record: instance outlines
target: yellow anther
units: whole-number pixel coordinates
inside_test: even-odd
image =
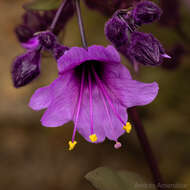
[[[89,136],[89,137],[92,142],[96,142],[98,138],[97,138],[96,134],[93,134]]]
[[[73,150],[77,143],[77,141],[72,141],[74,142],[70,141],[68,142],[69,146],[69,149],[70,151]]]
[[[130,122],[127,122],[125,126],[123,126],[123,129],[128,133],[130,133],[132,129],[132,126]]]

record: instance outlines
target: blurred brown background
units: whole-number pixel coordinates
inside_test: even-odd
[[[78,140],[78,144],[76,148],[72,153],[68,151],[67,143],[70,139],[72,134],[72,124],[62,127],[52,129],[41,126],[40,121],[43,111],[38,113],[31,110],[27,105],[30,98],[35,89],[48,84],[57,77],[55,60],[47,57],[43,59],[42,68],[42,73],[39,78],[26,87],[18,89],[13,88],[10,72],[11,65],[13,58],[24,51],[20,46],[13,31],[15,26],[21,22],[21,16],[23,13],[22,4],[28,0],[0,0],[0,87],[1,91],[0,108],[0,189],[3,190],[66,190],[93,190],[94,188],[84,179],[84,175],[90,171],[100,166],[107,166],[116,169],[125,169],[136,172],[148,179],[152,179],[134,130],[131,135],[125,135],[120,139],[124,146],[120,149],[116,151],[113,147],[114,143],[106,140],[104,143],[96,145],[90,144],[77,135]],[[167,51],[173,50],[173,61],[169,63],[164,63],[165,67],[147,68],[142,68],[140,73],[139,80],[146,82],[157,81],[160,86],[160,91],[158,97],[152,104],[138,109],[141,116],[164,178],[167,183],[176,183],[186,184],[189,189],[190,177],[190,132],[189,128],[190,118],[190,113],[189,109],[190,105],[190,91],[189,87],[190,79],[190,40],[190,16],[189,11],[190,7],[185,6],[184,2],[178,1],[180,5],[179,12],[180,16],[180,20],[177,26],[175,17],[167,21],[168,17],[162,18],[162,24],[158,23],[145,27],[142,31],[152,31],[160,40],[164,45]],[[94,43],[106,45],[108,43],[105,38],[103,29],[106,18],[96,11],[90,11],[83,5],[83,12],[88,41],[90,45]],[[67,27],[64,36],[64,44],[70,46],[75,45],[80,45],[80,38],[76,18],[73,18]],[[186,53],[179,55],[180,50]],[[184,31],[177,30],[180,26]],[[172,12],[176,12],[175,8]]]

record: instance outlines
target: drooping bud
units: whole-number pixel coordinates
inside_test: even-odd
[[[13,62],[12,73],[12,77],[14,85],[17,88],[21,87],[29,83],[34,79],[40,74],[40,53],[37,51],[31,51],[16,58],[17,59]]]
[[[138,62],[144,65],[151,65],[153,66],[161,64],[163,60],[163,58],[171,58],[165,52],[162,46],[158,40],[151,34],[144,33],[140,32],[134,32],[131,36],[131,42],[129,48],[129,52],[130,56]]]
[[[133,9],[133,13],[132,13],[136,24],[140,26],[140,25],[150,23],[155,21],[159,19],[162,13],[162,10],[154,3],[150,1],[144,1],[137,3],[136,7]]]

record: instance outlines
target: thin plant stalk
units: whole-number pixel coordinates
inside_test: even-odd
[[[58,21],[63,10],[67,4],[69,0],[63,0],[63,1],[60,6],[56,13],[56,14],[49,28],[50,31],[54,32],[56,25]]]
[[[154,183],[156,186],[156,188],[160,190],[163,189],[162,184],[164,184],[159,170],[157,162],[151,147],[147,136],[144,128],[141,121],[138,113],[136,107],[132,107],[134,108],[129,108],[128,111],[130,117],[132,121],[134,127],[137,134],[138,139],[144,152],[146,159],[152,174],[153,180],[154,178]]]

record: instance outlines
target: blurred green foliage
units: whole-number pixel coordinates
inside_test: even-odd
[[[140,190],[145,188],[141,187],[144,184],[149,184],[141,179],[143,178],[132,172],[127,171],[123,170],[117,171],[111,169],[107,167],[100,167],[88,173],[85,177],[88,181],[89,181],[95,186],[97,190],[106,190],[110,189],[111,190],[133,190],[137,188]],[[150,187],[149,188],[150,190],[154,190],[156,188]]]

